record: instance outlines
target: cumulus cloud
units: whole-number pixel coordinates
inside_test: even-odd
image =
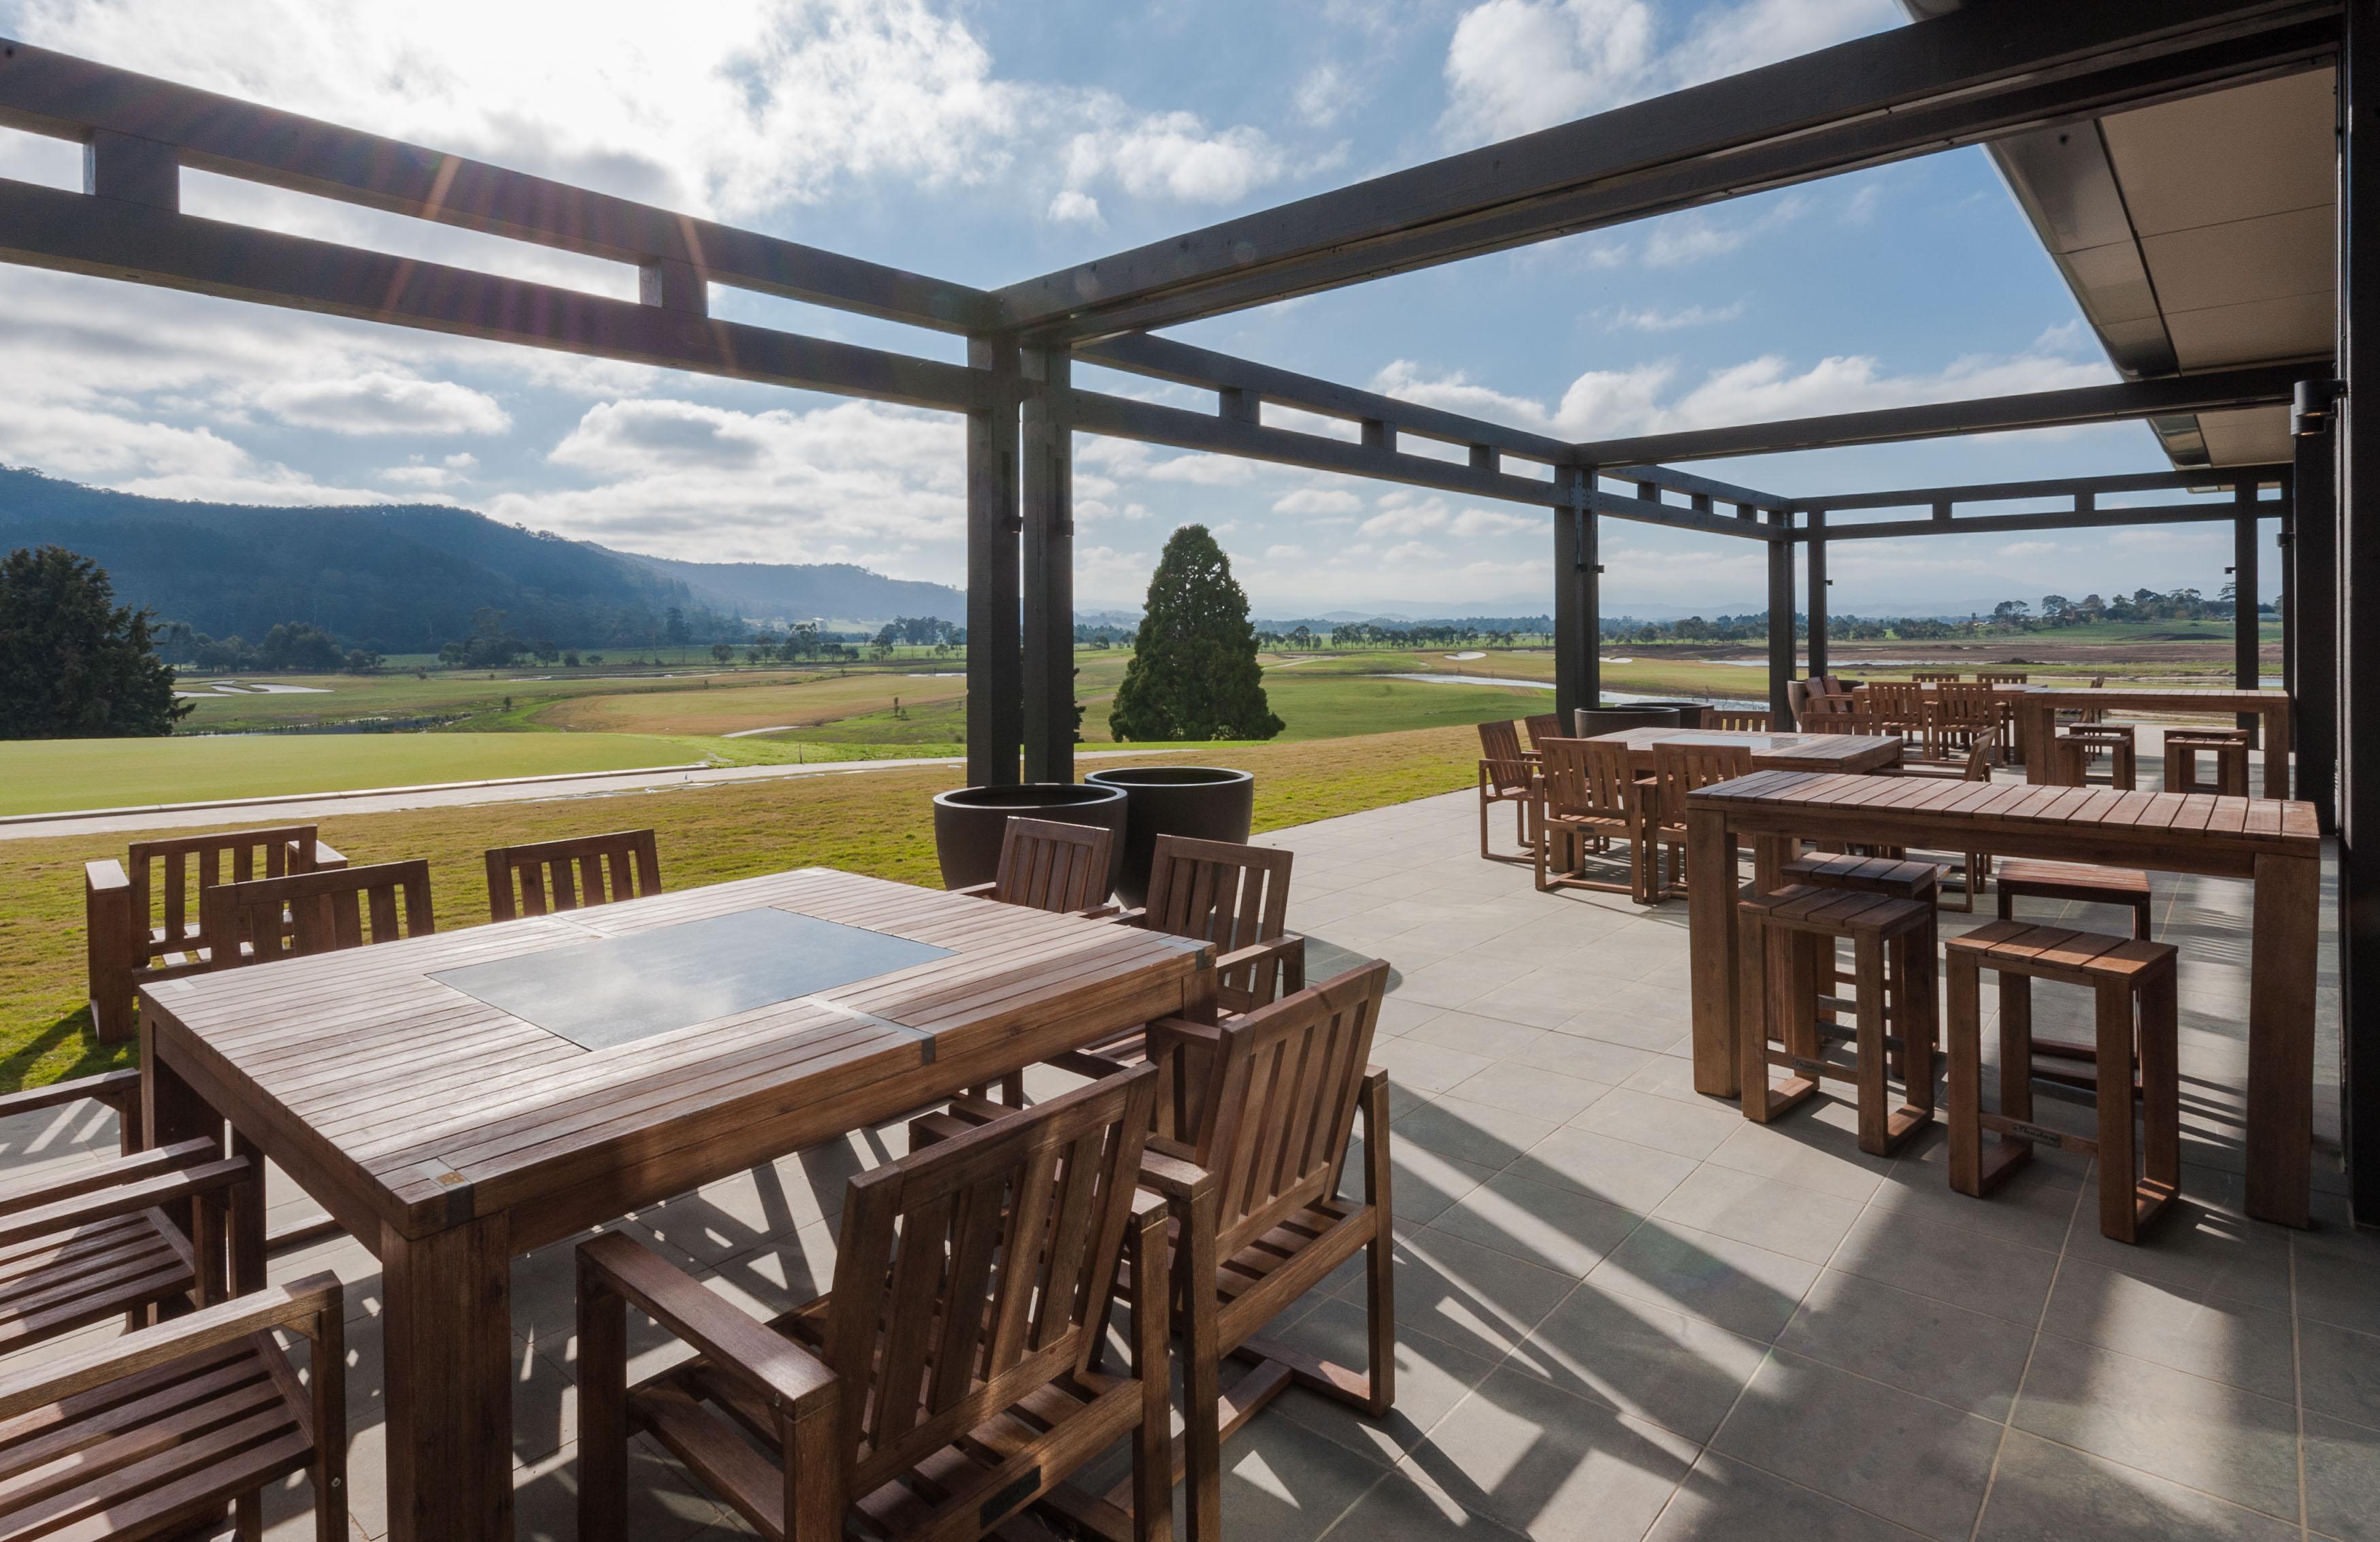
[[[1263,132],[1245,126],[1213,131],[1195,114],[1181,112],[1130,116],[1118,98],[1101,98],[1091,105],[1090,115],[1102,121],[1075,135],[1065,148],[1065,183],[1070,192],[1108,182],[1138,198],[1160,197],[1182,202],[1214,203],[1239,200],[1254,188],[1278,179],[1286,166],[1282,153]]]
[[[1144,474],[1153,480],[1186,483],[1209,487],[1243,485],[1252,480],[1258,469],[1254,463],[1238,457],[1204,454],[1187,454],[1155,462],[1148,467]]]
[[[1305,488],[1293,491],[1276,500],[1271,506],[1274,513],[1293,516],[1341,515],[1355,513],[1364,506],[1361,497],[1345,490]]]
[[[492,396],[452,382],[422,380],[374,370],[352,378],[275,382],[255,392],[255,405],[291,425],[343,434],[375,435],[406,433],[440,435],[500,433],[510,428],[511,419]]]
[[[1052,198],[1048,209],[1049,218],[1059,223],[1078,223],[1098,226],[1105,224],[1097,199],[1086,193],[1070,188],[1062,190]]]
[[[1658,333],[1719,323],[1738,319],[1744,313],[1744,302],[1739,300],[1727,306],[1715,308],[1695,304],[1667,310],[1657,308],[1621,307],[1609,313],[1604,323],[1608,329]]]

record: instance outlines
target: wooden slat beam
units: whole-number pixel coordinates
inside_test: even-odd
[[[1894,537],[2000,533],[2233,520],[2238,516],[2238,504],[2228,502],[2168,504],[2131,508],[2107,508],[2024,515],[1882,520],[1859,523],[1828,521],[1822,529],[1825,542]],[[2278,517],[2284,506],[2277,502],[2257,504],[2258,517]],[[1799,538],[1808,540],[1806,529]]]
[[[2274,465],[2034,480],[2006,482],[1828,494],[1783,500],[1785,507],[1796,511],[1811,508],[1841,509],[1912,507],[1932,504],[2080,496],[2086,500],[2106,495],[2176,489],[2228,487],[2246,478],[2264,485],[2280,485],[2290,473],[2289,466]]]

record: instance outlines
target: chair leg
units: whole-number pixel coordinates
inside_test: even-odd
[[[1133,1535],[1136,1542],[1162,1542],[1171,1536],[1172,1470],[1166,1300],[1169,1276],[1164,1208],[1153,1208],[1138,1219],[1133,1242],[1132,1370],[1142,1388],[1142,1404],[1133,1447]],[[1193,1521],[1193,1542],[1210,1542]],[[816,1542],[829,1542],[842,1531],[838,1515],[836,1532]]]
[[[1183,1315],[1184,1454],[1183,1476],[1186,1484],[1188,1531],[1192,1542],[1216,1542],[1220,1536],[1220,1336],[1216,1284],[1217,1198],[1210,1185],[1175,1211],[1184,1244],[1176,1257],[1176,1290]]]
[[[1374,1417],[1384,1416],[1393,1405],[1395,1394],[1395,1339],[1393,1241],[1388,1077],[1367,1076],[1361,1097],[1366,1123],[1365,1201],[1375,1217],[1375,1231],[1367,1245],[1366,1281],[1368,1411]]]
[[[2139,1171],[2133,1138],[2133,1098],[2130,1076],[2123,1074],[2134,1052],[2134,1018],[2131,993],[2122,985],[2102,984],[2095,990],[2097,1053],[2096,1131],[2099,1171],[2098,1205],[2101,1234],[2127,1244],[2136,1242]]]

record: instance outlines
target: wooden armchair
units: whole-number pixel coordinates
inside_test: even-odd
[[[346,867],[346,857],[318,840],[316,825],[299,824],[130,844],[126,863],[108,858],[85,864],[86,940],[90,1002],[95,1034],[102,1042],[128,1042],[137,1033],[135,995],[141,985],[209,969],[212,945],[204,925],[204,895],[222,881],[237,881]]]
[[[1129,925],[1213,943],[1217,949],[1218,999],[1223,1010],[1244,1013],[1305,988],[1305,939],[1286,930],[1285,917],[1293,853],[1286,850],[1162,834],[1156,840],[1147,905],[1118,918]]]
[[[1654,828],[1647,839],[1668,848],[1669,859],[1666,878],[1657,872],[1650,896],[1655,903],[1685,891],[1684,866],[1688,794],[1706,786],[1751,774],[1755,769],[1751,749],[1744,746],[1666,743],[1656,746],[1657,807]]]
[[[261,1536],[262,1490],[295,1472],[311,1473],[318,1542],[347,1539],[343,1292],[335,1276],[327,1274],[238,1297],[0,1378],[0,1536],[93,1542],[215,1535],[226,1505],[234,1509],[238,1537]],[[303,1387],[273,1337],[277,1330],[310,1340],[308,1380]]]
[[[1013,816],[1006,820],[997,874],[994,880],[952,892],[1050,912],[1094,916],[1113,914],[1108,903],[1113,832],[1105,828]]]
[[[404,936],[429,935],[433,929],[428,862],[412,860],[215,886],[206,894],[205,924],[214,943],[210,967],[220,969],[400,940],[400,901]],[[369,937],[363,926],[367,912],[370,922]]]
[[[1535,802],[1536,755],[1523,752],[1516,725],[1510,721],[1485,722],[1476,725],[1481,743],[1481,757],[1478,762],[1479,836],[1480,856],[1488,861],[1532,862],[1536,835],[1529,824]],[[1523,850],[1500,853],[1491,850],[1488,828],[1490,805],[1507,803],[1514,807],[1516,839]]]
[[[653,894],[661,892],[655,831],[646,829],[492,849],[485,856],[492,919],[499,922]]]
[[[1245,1015],[1211,1025],[1170,1018],[1150,1025],[1145,1048],[1159,1069],[1157,1129],[1142,1160],[1140,1184],[1164,1196],[1173,1214],[1175,1298],[1183,1312],[1185,1439],[1174,1448],[1174,1473],[1189,1476],[1190,1536],[1201,1541],[1220,1536],[1220,1446],[1290,1383],[1382,1416],[1394,1404],[1395,1345],[1388,1073],[1366,1064],[1390,967],[1377,960]],[[1367,1373],[1359,1373],[1259,1337],[1260,1330],[1358,1251],[1366,1252]],[[960,1099],[948,1111],[912,1123],[913,1148],[1016,1118],[997,1105]],[[1358,1113],[1365,1132],[1361,1200],[1340,1197],[1342,1175]],[[1123,1064],[1087,1053],[1060,1061],[1085,1075],[1113,1075]],[[1220,1358],[1230,1354],[1255,1366],[1225,1393],[1219,1392]],[[1106,1500],[1119,1506],[1127,1496],[1120,1487]],[[1093,1518],[1062,1501],[1073,1519]]]
[[[1572,737],[1560,713],[1531,714],[1523,721],[1529,743],[1529,753],[1534,756],[1542,756],[1547,740]]]
[[[195,1139],[152,1150],[140,1149],[140,1073],[128,1069],[0,1097],[0,1118],[93,1100],[117,1108],[122,1155],[19,1182],[0,1191],[0,1354],[121,1315],[136,1329],[164,1309],[219,1300],[226,1293],[226,1240],[230,1208],[261,1203],[246,1160],[224,1160],[219,1140]],[[192,1222],[186,1232],[168,1212],[187,1212]]]
[[[1715,709],[1706,711],[1704,725],[1706,729],[1722,732],[1767,734],[1772,731],[1772,714],[1767,710],[1727,709]]]
[[[1130,1512],[1082,1494],[1070,1504],[1105,1533],[1162,1539],[1172,1522],[1165,1207],[1135,1188],[1156,1094],[1156,1071],[1144,1066],[969,1131],[852,1178],[843,1210],[832,1291],[763,1325],[624,1233],[609,1232],[578,1248],[579,1535],[585,1542],[625,1542],[626,1442],[632,1430],[648,1430],[764,1536],[789,1542],[839,1542],[846,1534],[954,1542],[990,1535],[1123,1435],[1135,1437]],[[625,1306],[631,1304],[700,1353],[697,1358],[632,1388],[626,1384]],[[1132,1365],[1127,1375],[1102,1374],[1094,1366],[1125,1248],[1131,1248]]]
[[[1541,892],[1565,887],[1629,893],[1640,902],[1648,901],[1652,887],[1646,874],[1645,801],[1643,789],[1633,777],[1629,750],[1625,745],[1597,740],[1557,739],[1547,742],[1542,763],[1541,799],[1536,820],[1539,834],[1536,851],[1536,887]],[[1584,876],[1585,856],[1588,842],[1605,851],[1613,838],[1628,842],[1630,879],[1626,885]],[[1559,855],[1553,850],[1558,841],[1564,849]]]
[[[1963,766],[1973,746],[1983,741],[1996,760],[2005,741],[2002,710],[1994,686],[1951,681],[1937,686],[1927,704],[1925,761],[1937,765]]]

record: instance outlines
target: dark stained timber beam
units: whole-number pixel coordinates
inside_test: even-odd
[[[2327,21],[2337,5],[2306,0],[1995,0],[1201,229],[997,291],[1011,322],[1081,337],[1172,322],[1564,233],[1654,214],[2132,104],[2305,60],[2335,45]]]
[[[1785,501],[1784,506],[1796,512],[1815,507],[1830,510],[1911,507],[1935,504],[2089,495],[2095,496],[2176,489],[2231,486],[2244,478],[2277,486],[2291,473],[2288,465],[2269,465],[2107,475],[1799,497]]]
[[[1563,495],[1555,483],[1355,443],[1079,389],[1072,393],[1071,423],[1079,431],[1439,490],[1458,494],[1539,506],[1556,506]],[[1742,538],[1768,540],[1767,527],[1725,516],[1703,514],[1605,492],[1597,494],[1597,511],[1618,517]]]
[[[635,265],[662,261],[684,262],[711,282],[946,331],[986,332],[995,320],[995,302],[983,291],[700,219],[0,38],[0,126],[87,143],[96,131],[122,135],[174,148],[181,165]]]
[[[1871,521],[1864,523],[1838,522],[1830,518],[1824,527],[1824,540],[1830,544],[1845,540],[1906,536],[1946,536],[2233,520],[2240,505],[2227,501],[2020,515]],[[2258,517],[2279,517],[2283,504],[2258,503]]]
[[[1709,429],[1580,444],[1574,454],[1595,464],[1694,460],[2131,419],[2169,414],[2288,403],[2298,380],[2318,366],[2301,364],[2255,367],[1968,401],[1939,403],[1725,428]],[[2226,480],[2218,470],[2208,474],[2210,481]]]
[[[683,312],[200,218],[136,203],[0,179],[0,261],[369,321],[920,407],[968,411],[990,404],[982,371],[885,351],[696,316]]]

